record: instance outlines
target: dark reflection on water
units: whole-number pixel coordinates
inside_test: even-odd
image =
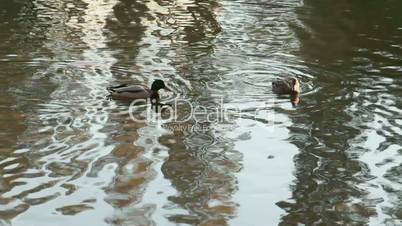
[[[1,3],[0,16],[0,127],[0,219],[13,225],[66,225],[87,223],[98,225],[264,225],[269,222],[273,225],[400,225],[402,217],[401,198],[401,80],[402,22],[399,1],[283,1],[151,0],[147,1],[121,0],[92,1],[88,0],[49,1],[45,0],[15,0]],[[150,83],[156,78],[162,78],[173,89],[174,93],[161,93],[164,99],[180,97],[211,110],[221,107],[240,108],[245,114],[240,116],[231,111],[231,122],[204,123],[202,127],[194,127],[195,122],[158,124],[152,121],[140,123],[132,121],[127,114],[128,104],[106,100],[106,86],[119,83]],[[298,77],[303,83],[302,102],[297,108],[292,107],[288,97],[278,97],[272,94],[270,84],[274,79],[289,75]],[[185,116],[190,113],[188,107],[179,108],[179,115]],[[175,126],[186,130],[170,131]]]
[[[15,102],[18,97],[12,94],[18,92],[18,87],[21,87],[20,80],[24,79],[23,74],[27,71],[36,71],[36,65],[13,63],[7,62],[23,58],[17,53],[30,52],[35,50],[29,46],[24,45],[29,36],[29,34],[32,30],[32,23],[36,23],[35,12],[31,2],[17,4],[7,3],[2,4],[0,14],[0,30],[2,31],[0,35],[0,56],[2,68],[2,80],[0,84],[0,93],[1,97],[0,104],[0,123],[1,121],[0,144],[3,152],[9,152],[11,148],[15,143],[18,135],[23,132],[25,128],[22,122],[25,116],[22,113],[15,109]],[[16,46],[12,47],[15,49],[7,49],[12,45],[22,45],[24,47],[19,50]],[[22,30],[23,32],[17,34],[14,30]],[[36,43],[42,43],[39,39]],[[23,17],[19,17],[19,15],[26,15]],[[12,87],[11,91],[8,87]]]
[[[398,128],[400,120],[400,88],[401,60],[400,56],[401,52],[401,16],[398,9],[402,6],[399,1],[376,2],[361,2],[339,1],[335,3],[327,1],[305,1],[305,6],[297,11],[303,26],[293,26],[303,44],[299,54],[314,71],[315,76],[314,83],[321,88],[317,95],[310,95],[305,98],[303,107],[296,113],[290,116],[294,124],[290,128],[291,135],[288,139],[299,148],[301,154],[295,155],[296,171],[296,183],[292,186],[293,194],[291,200],[278,204],[289,213],[282,218],[282,225],[295,225],[300,222],[307,225],[324,225],[336,223],[340,225],[379,225],[385,223],[392,225],[400,225],[400,197],[394,189],[400,186],[400,181],[391,176],[397,172],[400,157],[397,151],[401,144],[398,138],[401,134]]]

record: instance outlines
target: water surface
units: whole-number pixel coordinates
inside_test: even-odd
[[[54,1],[42,0],[15,0],[2,3],[0,11],[0,164],[0,217],[5,224],[37,226],[82,224],[99,225],[387,225],[402,225],[401,179],[402,75],[402,4],[398,1],[334,1],[186,0],[169,1],[83,0]],[[121,83],[150,83],[157,78],[163,79],[173,90],[162,95],[166,101],[177,98],[208,109],[225,108],[240,109],[244,114],[229,111],[230,121],[219,121],[195,128],[194,120],[179,124],[186,130],[176,129],[177,123],[134,122],[129,116],[127,103],[108,100],[105,87]],[[303,82],[300,105],[293,107],[288,98],[273,95],[270,82],[286,76],[296,76]],[[181,106],[177,113],[183,117],[190,113],[189,107]]]

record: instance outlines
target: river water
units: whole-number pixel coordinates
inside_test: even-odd
[[[0,2],[0,224],[41,226],[72,225],[244,225],[402,225],[402,76],[402,2],[395,0],[382,1],[244,0],[53,0],[14,0]],[[122,83],[150,83],[159,77],[174,91],[161,93],[164,101],[182,100],[174,111],[183,118],[195,113],[190,105],[207,111],[210,122],[200,123],[194,118],[185,122],[134,121],[129,113],[129,104],[107,99],[106,86]],[[271,81],[292,75],[301,79],[303,92],[298,105],[294,107],[286,96],[275,96],[271,90]],[[226,109],[229,120],[221,120],[220,112]],[[137,108],[136,116],[144,116]]]

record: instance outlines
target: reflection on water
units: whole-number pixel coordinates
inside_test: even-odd
[[[401,111],[400,90],[402,28],[399,2],[395,0],[382,2],[338,1],[248,1],[186,0],[168,1],[104,0],[100,1],[82,0],[55,1],[39,0],[17,0],[5,2],[0,11],[0,66],[1,70],[0,99],[0,217],[3,222],[15,225],[67,225],[85,222],[95,225],[260,225],[270,222],[274,225],[402,225],[401,174]],[[165,99],[183,98],[212,111],[217,107],[239,109],[244,113],[241,118],[232,111],[233,121],[207,124],[204,130],[194,129],[194,120],[183,124],[185,131],[170,131],[155,122],[136,123],[129,118],[127,104],[107,100],[105,86],[120,83],[149,83],[161,77],[175,92],[162,95]],[[299,107],[293,108],[288,98],[272,95],[270,83],[283,76],[296,76],[304,83]],[[189,115],[189,108],[179,108],[178,115]]]
[[[314,3],[307,1],[303,9],[297,10],[303,26],[295,29],[304,45],[300,50],[301,55],[317,75],[315,82],[321,89],[320,95],[309,95],[304,100],[308,106],[291,116],[293,124],[290,128],[292,141],[301,151],[295,158],[297,179],[293,189],[292,201],[281,204],[289,213],[281,222],[286,225],[302,222],[308,225],[337,222],[342,225],[347,224],[364,224],[379,225],[385,222],[391,225],[400,225],[397,215],[400,210],[400,199],[386,187],[400,187],[399,182],[391,177],[387,177],[398,165],[400,142],[395,140],[400,134],[397,123],[398,113],[397,84],[401,83],[395,75],[400,73],[401,59],[392,56],[400,54],[400,16],[393,8],[401,3],[392,0],[386,4],[374,3],[365,5],[344,1],[334,4],[327,2]],[[373,9],[378,15],[374,18],[382,18],[373,22]],[[387,127],[392,122],[395,128]]]

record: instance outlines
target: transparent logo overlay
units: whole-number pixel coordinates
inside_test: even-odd
[[[260,122],[262,126],[271,132],[274,132],[274,128],[275,114],[273,108],[276,102],[268,100],[262,103],[255,103],[251,106],[238,105],[234,104],[225,104],[222,97],[218,102],[213,104],[209,103],[206,105],[189,101],[190,100],[176,98],[158,105],[154,99],[152,103],[150,100],[136,100],[131,102],[129,109],[129,115],[132,121],[139,123],[156,123],[169,130],[174,131],[181,131],[198,130],[205,131],[217,124],[233,124],[241,120],[252,120]]]

